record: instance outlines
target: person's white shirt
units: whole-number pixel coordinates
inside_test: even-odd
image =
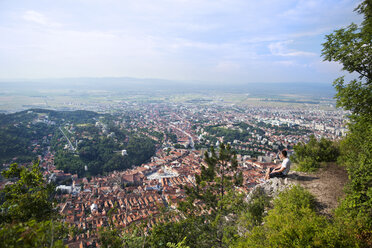
[[[290,162],[289,158],[285,158],[282,163],[281,168],[281,169],[284,168],[284,170],[282,172],[283,175],[287,175],[290,169],[291,162]]]

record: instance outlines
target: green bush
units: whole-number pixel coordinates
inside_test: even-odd
[[[265,215],[265,208],[267,208],[270,204],[270,197],[266,195],[266,194],[262,188],[258,188],[258,189],[254,191],[247,205],[246,211],[242,211],[241,215],[239,219],[239,223],[238,225],[242,228],[249,230],[250,230],[255,226],[261,225],[264,217]]]
[[[349,229],[357,230],[355,236],[363,243],[364,247],[372,247],[372,72],[372,60],[365,58],[370,58],[372,53],[372,1],[368,0],[364,0],[358,6],[355,11],[361,15],[363,21],[359,25],[352,23],[348,26],[334,31],[330,34],[326,36],[326,41],[323,45],[322,55],[324,60],[337,62],[342,65],[342,69],[358,77],[346,83],[344,77],[340,77],[333,82],[337,92],[335,97],[337,101],[337,107],[341,107],[345,110],[350,110],[348,126],[349,131],[347,136],[341,143],[341,155],[339,159],[339,163],[345,166],[349,175],[350,182],[347,188],[346,196],[337,210],[337,215],[343,225]]]
[[[352,237],[345,235],[340,226],[334,225],[328,221],[325,217],[316,213],[315,208],[315,198],[307,191],[300,186],[295,186],[279,194],[278,198],[274,200],[274,208],[268,211],[268,215],[264,218],[263,225],[255,227],[236,243],[230,247],[357,247],[357,243]]]
[[[298,165],[297,170],[302,171],[309,172],[313,172],[317,170],[320,166],[320,162],[319,164],[314,158],[310,157],[305,157],[303,160],[298,162]]]
[[[68,234],[69,230],[65,224],[61,223],[58,219],[60,217],[56,211],[56,205],[54,201],[54,187],[46,183],[43,177],[38,163],[35,163],[31,168],[23,167],[16,164],[12,164],[9,169],[3,171],[2,176],[15,182],[7,185],[0,191],[0,247],[65,247],[63,243]]]
[[[312,134],[308,143],[300,143],[294,146],[295,153],[293,157],[292,155],[292,160],[298,164],[297,170],[306,172],[315,171],[320,167],[320,162],[332,162],[336,161],[339,155],[339,149],[338,144],[329,140],[322,138],[318,141]]]
[[[22,223],[14,224],[4,224],[0,225],[0,237],[2,237],[0,240],[0,247],[6,248],[7,247],[49,247],[58,248],[67,247],[63,242],[64,239],[67,239],[68,233],[68,227],[64,224],[60,222],[51,220],[43,221],[30,220],[30,221]]]

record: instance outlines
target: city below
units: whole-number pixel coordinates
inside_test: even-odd
[[[249,1],[239,0],[117,1],[38,1],[32,0],[0,1],[0,149],[0,247],[100,248],[179,248],[356,247],[365,248],[372,246],[372,0],[319,0]]]
[[[65,111],[60,113],[67,113],[65,117],[58,116],[58,111],[38,109],[32,109],[8,115],[23,115],[20,120],[8,123],[14,128],[31,129],[38,126],[45,126],[44,131],[39,138],[34,138],[27,148],[34,156],[38,156],[45,178],[56,185],[59,210],[66,223],[82,231],[68,240],[69,247],[82,247],[97,242],[97,229],[111,225],[118,227],[129,227],[134,223],[143,223],[148,229],[161,220],[161,209],[165,208],[176,211],[178,203],[186,198],[185,188],[195,186],[195,175],[201,173],[201,167],[206,165],[204,161],[204,155],[212,145],[218,149],[220,143],[228,144],[237,155],[238,171],[243,177],[243,184],[235,189],[246,194],[256,185],[263,181],[266,168],[276,167],[280,162],[278,153],[285,148],[291,155],[294,145],[300,142],[308,142],[310,135],[335,140],[342,138],[346,134],[345,119],[347,112],[319,104],[267,105],[259,106],[259,100],[254,107],[232,103],[227,105],[225,100],[209,101],[197,100],[166,103],[162,102],[118,101],[110,104],[97,102],[92,106],[86,104],[86,109],[96,109],[99,113],[82,111],[69,119],[68,114],[77,111]],[[132,153],[144,151],[138,144],[134,144],[135,148],[128,148],[129,142],[137,139],[141,137],[155,146],[153,150],[149,149],[149,156],[135,162],[131,157]],[[112,142],[107,160],[88,160],[89,156],[96,156],[100,149],[89,151],[93,145],[100,146],[102,142]],[[17,156],[3,162],[3,170],[14,162],[22,163]],[[112,157],[125,164],[126,159],[130,164],[115,167]],[[3,180],[0,184],[1,189],[10,182]],[[69,155],[71,160],[63,161]]]

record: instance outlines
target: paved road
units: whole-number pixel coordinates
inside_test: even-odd
[[[59,128],[60,130],[64,136],[67,140],[69,144],[71,150],[76,151],[76,149],[73,145],[71,141],[69,139],[65,134],[61,128],[60,126]]]

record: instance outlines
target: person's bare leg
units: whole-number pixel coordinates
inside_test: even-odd
[[[265,180],[268,180],[269,179],[270,169],[271,168],[267,168],[265,176]]]

